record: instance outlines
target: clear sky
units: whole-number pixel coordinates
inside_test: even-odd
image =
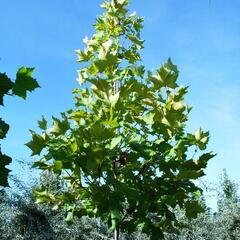
[[[216,181],[223,168],[226,168],[230,178],[238,182],[240,178],[240,97],[240,4],[240,0],[146,0],[132,0],[130,8],[139,15],[146,17],[142,37],[146,40],[145,48],[142,52],[143,63],[151,70],[155,69],[169,57],[178,65],[180,72],[179,83],[190,86],[187,102],[194,107],[190,115],[189,129],[194,131],[200,126],[205,130],[210,130],[211,136],[209,149],[219,154],[210,163],[206,172],[208,181]],[[59,112],[63,112],[73,106],[71,90],[79,86],[76,80],[76,72],[80,67],[76,62],[76,56],[73,50],[83,48],[82,38],[92,35],[93,31],[92,25],[95,21],[95,17],[102,12],[100,0],[0,0],[0,72],[7,72],[13,79],[17,69],[21,66],[36,67],[35,76],[42,88],[29,95],[28,100],[24,102],[16,98],[5,98],[6,108],[1,108],[1,116],[12,126],[7,138],[2,145],[3,151],[17,159],[26,160],[30,158],[30,151],[23,144],[31,139],[28,129],[37,130],[37,122],[43,114],[49,119],[52,115],[59,116]],[[16,173],[19,169],[14,163],[10,166]]]

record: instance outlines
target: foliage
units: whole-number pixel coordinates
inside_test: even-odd
[[[31,192],[31,187],[27,186],[15,177],[11,176],[13,188],[2,191],[0,197],[0,224],[1,240],[41,240],[63,240],[67,239],[76,240],[104,240],[111,239],[107,226],[98,219],[84,217],[75,221],[73,224],[69,225],[64,221],[64,210],[52,210],[51,206],[43,205],[38,205],[34,203]],[[48,174],[43,174],[41,180],[53,191],[57,191],[62,182],[52,173]],[[148,240],[148,238],[137,231],[134,235],[127,235],[126,233],[122,233],[120,239],[123,240],[135,240],[136,238],[140,240]]]
[[[3,102],[4,96],[8,95],[13,96],[17,96],[26,99],[27,93],[27,91],[33,91],[34,89],[39,87],[39,86],[37,82],[33,77],[32,79],[32,74],[34,69],[32,68],[21,67],[21,68],[17,71],[15,83],[6,75],[6,73],[0,73],[0,105],[4,106]],[[4,186],[4,187],[8,186],[8,180],[7,180],[10,170],[6,168],[6,165],[10,164],[12,160],[11,157],[8,156],[2,153],[0,148],[0,186]],[[0,139],[4,139],[9,129],[9,125],[0,118]]]
[[[106,10],[103,15],[97,18],[95,26],[96,32],[90,39],[84,38],[86,47],[83,51],[77,50],[78,62],[83,63],[83,67],[79,71],[78,80],[82,87],[73,91],[75,102],[75,108],[63,113],[61,119],[53,118],[53,125],[50,129],[44,117],[39,123],[42,133],[31,132],[32,140],[26,144],[32,151],[32,155],[42,156],[34,163],[34,167],[44,170],[53,171],[65,179],[66,185],[57,192],[50,192],[44,184],[34,193],[38,203],[48,203],[54,205],[54,209],[63,208],[67,211],[66,221],[72,222],[75,216],[91,216],[98,217],[107,222],[111,230],[121,229],[132,232],[139,228],[144,232],[151,235],[151,239],[163,238],[163,232],[174,231],[179,224],[174,209],[179,206],[185,210],[188,218],[196,217],[204,208],[193,197],[202,193],[201,188],[197,187],[193,181],[204,175],[208,160],[215,155],[210,152],[200,153],[206,149],[210,134],[199,129],[196,133],[186,133],[185,127],[191,107],[187,106],[184,101],[184,97],[187,92],[187,87],[179,87],[177,81],[179,71],[170,59],[153,74],[150,70],[145,74],[145,67],[139,63],[141,59],[139,52],[143,47],[144,42],[140,35],[143,19],[138,17],[134,13],[129,15],[127,10],[128,0],[113,0],[109,2],[103,2],[102,7]]]
[[[34,203],[31,193],[31,187],[25,185],[19,186],[20,183],[14,179],[14,184],[18,185],[21,190],[2,190],[0,193],[0,225],[1,239],[6,240],[28,240],[32,239],[41,240],[52,239],[63,240],[67,239],[76,240],[89,240],[87,239],[97,240],[112,239],[106,225],[102,223],[99,219],[84,217],[76,220],[73,224],[69,225],[63,221],[64,211],[61,209],[52,211],[51,206],[45,205],[38,205]],[[179,228],[179,234],[166,234],[166,239],[171,240],[237,240],[240,236],[240,207],[239,198],[237,194],[238,189],[236,184],[234,183],[224,174],[223,180],[219,183],[220,188],[217,193],[218,199],[221,203],[215,213],[206,208],[204,213],[198,214],[197,218],[190,221],[186,218],[183,211],[179,210],[177,214],[182,220],[186,224],[186,228]],[[41,179],[53,192],[60,188],[59,178],[51,173],[44,173]],[[121,240],[148,240],[149,238],[143,235],[138,231],[131,235],[124,233],[120,237]],[[226,182],[234,187],[235,191],[231,200],[224,194],[226,187]]]
[[[222,187],[220,192],[219,190],[218,197],[218,207],[220,210],[223,205],[223,207],[229,204],[238,202],[239,201],[237,193],[238,186],[234,182],[230,180],[227,174],[226,169],[224,169],[223,172],[221,181]]]
[[[198,215],[196,219],[190,221],[185,218],[186,228],[180,229],[180,235],[169,235],[167,239],[172,240],[183,240],[187,239],[192,240],[235,240],[240,239],[240,203],[239,198],[237,193],[238,189],[237,185],[232,181],[228,177],[224,170],[222,181],[221,179],[219,189],[215,194],[217,194],[218,204],[218,209],[214,214],[210,209],[205,209],[205,212]],[[231,191],[228,190],[231,189]],[[231,192],[231,194],[228,193]]]

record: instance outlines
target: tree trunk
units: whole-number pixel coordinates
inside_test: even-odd
[[[119,240],[119,236],[120,230],[119,226],[117,226],[114,232],[114,240]]]

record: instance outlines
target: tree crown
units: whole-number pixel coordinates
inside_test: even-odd
[[[152,234],[152,239],[158,239],[164,232],[175,229],[178,223],[174,210],[177,205],[185,209],[188,217],[194,217],[203,209],[192,196],[201,194],[201,189],[192,181],[204,175],[203,171],[208,161],[215,155],[210,152],[200,154],[206,147],[210,134],[199,129],[195,134],[185,133],[185,125],[191,108],[185,104],[184,97],[187,92],[187,87],[179,87],[177,83],[179,72],[177,68],[170,59],[154,73],[150,71],[146,72],[144,66],[138,63],[142,61],[139,52],[143,47],[144,42],[141,38],[140,31],[143,26],[143,19],[127,12],[128,0],[114,0],[104,2],[101,6],[106,10],[103,15],[97,18],[95,26],[96,32],[90,39],[83,39],[86,46],[83,51],[77,49],[78,61],[83,64],[78,73],[78,81],[83,87],[73,90],[76,107],[62,114],[62,119],[53,118],[53,126],[48,129],[47,122],[44,118],[39,122],[39,126],[42,130],[42,134],[38,134],[32,131],[32,140],[26,145],[32,149],[32,155],[43,155],[40,159],[35,162],[34,166],[43,170],[52,171],[64,177],[66,181],[66,187],[55,194],[48,192],[45,186],[35,192],[38,202],[50,202],[55,204],[55,208],[64,207],[68,210],[67,220],[72,221],[74,215],[81,216],[86,215],[99,217],[107,221],[111,229],[122,228],[128,231],[132,231],[139,227],[144,232]]]

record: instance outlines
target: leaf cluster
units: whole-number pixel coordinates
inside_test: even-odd
[[[205,211],[198,215],[196,219],[188,220],[183,214],[179,212],[179,217],[183,218],[185,222],[186,226],[179,230],[179,234],[168,234],[167,237],[168,240],[184,240],[182,239],[200,240],[204,239],[209,240],[213,239],[216,240],[235,240],[240,238],[240,204],[238,192],[239,189],[236,184],[232,180],[231,181],[224,170],[223,177],[218,184],[213,187],[215,189],[207,190],[207,194],[215,195],[218,203],[218,205],[215,213],[209,208],[205,207]],[[209,189],[209,182],[208,187]]]
[[[85,217],[78,219],[71,225],[67,224],[64,220],[64,209],[52,210],[50,205],[41,205],[34,203],[34,199],[32,197],[31,189],[36,187],[36,183],[32,185],[29,182],[25,183],[18,179],[18,177],[11,175],[12,184],[12,188],[5,188],[0,193],[0,224],[1,240],[49,240],[63,240],[67,239],[76,240],[103,240],[112,239],[111,234],[105,224],[98,219]],[[48,188],[54,191],[58,190],[62,180],[52,173],[46,174],[45,173],[39,178],[40,182],[46,184]],[[131,235],[125,233],[121,233],[120,240],[132,240],[136,239],[143,240],[148,240],[149,238],[139,232],[136,232]],[[34,183],[36,179],[31,179]]]
[[[39,86],[36,80],[32,77],[33,71],[35,69],[31,68],[22,67],[17,71],[15,83],[5,74],[7,73],[0,73],[0,105],[4,107],[4,103],[3,101],[5,96],[17,96],[26,99],[27,93],[29,91],[33,91],[34,89],[39,87]],[[8,174],[10,170],[6,168],[6,165],[10,164],[12,160],[8,155],[3,154],[0,149],[0,174],[1,172],[0,181],[0,186],[4,186],[4,187],[8,186],[8,179],[7,181]],[[9,125],[5,121],[0,118],[0,139],[4,139],[9,129]]]

